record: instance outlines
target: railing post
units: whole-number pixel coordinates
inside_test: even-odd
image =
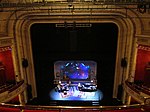
[[[131,96],[127,94],[127,100],[126,105],[130,105],[131,100]]]

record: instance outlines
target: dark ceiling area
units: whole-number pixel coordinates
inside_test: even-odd
[[[56,61],[67,60],[91,60],[96,62],[97,64],[97,74],[98,88],[103,91],[104,96],[104,100],[106,100],[112,97],[113,90],[114,76],[115,71],[116,53],[117,48],[118,32],[118,26],[113,23],[96,23],[98,24],[93,23],[91,27],[56,27],[56,24],[48,23],[36,23],[31,26],[31,36],[33,55],[35,72],[37,88],[38,99],[42,102],[48,102],[49,98],[48,99],[49,90],[55,86],[53,82],[54,78],[54,64]]]

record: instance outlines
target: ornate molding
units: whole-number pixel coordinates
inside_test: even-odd
[[[149,47],[150,43],[150,35],[136,35],[137,39],[138,39],[137,43],[141,45],[148,45]]]
[[[26,89],[26,83],[25,85],[24,81],[20,81],[20,82],[8,90],[4,91],[5,92],[0,93],[0,102],[7,102],[14,98],[21,93]]]
[[[5,37],[1,38],[0,39],[0,47],[6,46],[10,46],[13,45],[13,38]]]
[[[141,91],[140,91],[130,84],[131,83],[126,81],[124,85],[124,88],[127,93],[134,99],[138,102],[144,104],[150,105],[150,95],[146,94]]]

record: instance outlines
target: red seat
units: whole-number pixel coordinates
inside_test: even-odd
[[[12,108],[0,107],[0,112],[20,112],[20,109],[16,108]]]

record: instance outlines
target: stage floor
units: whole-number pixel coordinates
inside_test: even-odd
[[[66,93],[62,92],[56,92],[55,89],[52,89],[49,94],[50,98],[50,100],[63,101],[99,101],[103,99],[103,95],[102,90],[101,92],[98,88],[96,91],[88,92],[83,91],[79,91],[76,86],[74,86],[70,88],[68,92],[67,90]]]

